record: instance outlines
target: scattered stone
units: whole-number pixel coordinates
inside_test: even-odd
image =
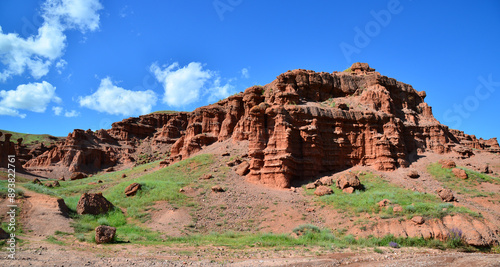
[[[99,225],[101,226],[96,227],[95,232],[95,240],[97,244],[107,243],[111,242],[114,238],[116,233],[116,228],[114,227],[107,226],[103,225]]]
[[[244,161],[240,164],[239,164],[236,170],[236,173],[241,176],[244,176],[249,173],[250,164],[246,161]]]
[[[226,166],[232,167],[238,165],[242,162],[241,159],[237,158],[235,159],[230,161],[226,163],[228,165]]]
[[[352,187],[349,187],[345,188],[342,190],[343,192],[349,194],[351,194],[356,190]]]
[[[438,161],[442,166],[442,168],[449,169],[455,168],[456,167],[456,163],[454,161],[450,160],[442,159],[444,160],[440,160]]]
[[[320,185],[330,186],[334,184],[334,180],[333,176],[326,176],[321,178],[320,177],[319,182],[322,184]]]
[[[45,186],[50,188],[53,187],[52,183],[46,183]]]
[[[76,180],[85,178],[89,177],[84,173],[80,172],[75,172],[71,174],[70,179],[71,180]]]
[[[206,174],[202,175],[199,179],[201,180],[205,180],[212,179],[213,177],[213,175],[211,174]]]
[[[453,168],[452,171],[455,176],[461,179],[467,179],[468,177],[467,173],[462,169],[457,168]]]
[[[394,204],[393,211],[394,212],[403,212],[403,210],[402,206],[396,204],[395,206]]]
[[[228,152],[224,153],[221,155],[224,157],[230,156],[230,153]]]
[[[317,187],[314,193],[315,195],[320,196],[326,195],[333,194],[333,190],[329,187],[321,185]]]
[[[316,183],[310,183],[306,185],[305,188],[308,189],[315,189],[316,187]]]
[[[102,180],[98,180],[97,183],[103,183],[103,181]]]
[[[185,189],[184,188],[180,188],[179,191],[180,193],[184,193],[185,191]]]
[[[124,192],[126,196],[134,196],[137,192],[137,191],[141,189],[141,184],[137,183],[133,183],[128,186],[127,187]]]
[[[346,173],[344,173],[338,176],[336,183],[336,185],[339,189],[343,189],[349,187],[357,188],[362,185],[359,179],[354,173],[348,172]]]
[[[106,169],[105,172],[111,172],[115,171],[114,167],[110,167]]]
[[[417,224],[419,224],[419,225],[424,223],[425,221],[425,219],[421,216],[415,216],[410,220]]]
[[[58,181],[54,181],[52,184],[53,187],[60,187],[60,183]]]
[[[415,179],[420,177],[420,176],[417,170],[413,169],[412,169],[408,171],[407,176],[410,178]]]
[[[314,212],[315,210],[315,208],[311,207],[307,208],[306,207],[306,212]]]
[[[32,183],[35,184],[43,185],[41,181],[37,178],[35,178]]]
[[[126,178],[128,176],[126,174],[122,174],[121,178]]]
[[[450,189],[443,189],[445,188],[438,190],[438,194],[441,199],[446,202],[450,202],[455,201],[455,197]]]
[[[98,215],[99,214],[105,214],[113,208],[113,204],[106,199],[101,193],[83,193],[77,205],[77,213],[81,215],[86,214]]]
[[[478,167],[478,171],[481,173],[487,174],[491,173],[491,169],[490,171],[489,166],[488,164],[483,164]]]
[[[214,192],[225,192],[225,190],[220,186],[214,186],[210,189]]]
[[[384,199],[380,201],[379,200],[378,205],[380,207],[384,207],[391,203],[391,201],[387,199]]]

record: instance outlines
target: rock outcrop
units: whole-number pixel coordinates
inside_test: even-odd
[[[27,162],[24,166],[27,170],[49,177],[77,172],[93,173],[113,166],[118,170],[121,166],[140,163],[141,155],[147,155],[148,160],[164,157],[161,167],[183,159],[216,142],[231,139],[233,143],[248,140],[248,169],[243,173],[248,180],[282,188],[314,179],[321,174],[342,171],[356,165],[370,166],[375,169],[388,171],[407,166],[419,154],[429,150],[438,153],[455,153],[463,157],[485,152],[500,153],[500,148],[496,139],[483,140],[440,124],[432,115],[432,109],[424,101],[427,93],[416,91],[412,86],[382,75],[364,63],[354,63],[350,72],[337,72],[329,73],[298,69],[281,74],[276,80],[264,86],[253,86],[238,94],[229,97],[214,104],[198,108],[192,112],[156,113],[128,119],[114,123],[109,130],[90,131],[76,130],[54,148]]]

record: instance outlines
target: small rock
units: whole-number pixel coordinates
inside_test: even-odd
[[[225,190],[220,186],[214,186],[210,189],[214,192],[225,192]]]
[[[438,190],[438,194],[441,199],[446,202],[450,202],[455,201],[455,197],[450,189],[443,189],[445,188]]]
[[[315,208],[311,207],[307,208],[306,207],[306,212],[314,212],[315,210]]]
[[[316,184],[314,183],[310,183],[306,185],[305,188],[308,189],[315,189],[316,188]]]
[[[98,183],[103,183],[103,181],[102,180],[98,180],[97,184]]]
[[[109,167],[111,168],[108,168],[104,171],[107,172],[111,172],[115,171],[114,167]]]
[[[76,180],[85,178],[89,177],[84,173],[80,172],[75,172],[71,174],[70,179],[71,180]]]
[[[425,221],[425,219],[421,216],[415,216],[410,220],[417,224],[423,224]]]
[[[35,184],[43,185],[42,184],[42,182],[37,178],[35,178],[32,183]]]
[[[491,169],[490,171],[489,166],[488,164],[483,164],[478,167],[478,171],[482,173],[487,174],[491,173]]]
[[[203,175],[198,179],[202,180],[206,180],[214,178],[213,177],[213,175],[211,174],[207,174],[209,173]]]
[[[95,239],[97,244],[108,243],[112,241],[115,236],[116,232],[116,228],[114,227],[107,226],[103,225],[99,225],[95,230]]]
[[[54,181],[52,184],[53,187],[60,187],[60,183],[58,181]]]
[[[128,186],[127,187],[124,192],[126,196],[134,196],[141,188],[142,187],[141,184],[137,183],[133,183]]]
[[[65,181],[65,177],[64,176],[58,179],[61,181]]]
[[[126,174],[122,174],[121,178],[126,178],[128,176]]]
[[[356,190],[352,187],[349,187],[345,188],[342,190],[343,192],[349,194],[351,194]]]
[[[380,201],[379,200],[378,205],[379,207],[383,207],[387,206],[387,204],[391,203],[391,201],[387,199],[384,199]]]
[[[53,187],[52,183],[46,183],[45,186],[50,188]]]
[[[228,152],[224,153],[221,155],[224,157],[230,156],[230,153]]]
[[[420,175],[419,174],[417,170],[412,169],[408,171],[407,176],[410,178],[414,179],[419,178]]]
[[[185,189],[184,188],[180,188],[179,191],[180,193],[184,193],[185,191]]]
[[[443,160],[438,161],[442,166],[442,168],[451,169],[456,167],[456,163],[454,161],[450,160],[443,159]]]
[[[315,195],[320,196],[326,195],[333,194],[333,190],[329,187],[325,186],[323,186],[322,185],[317,187],[314,193]]]
[[[402,212],[403,210],[403,208],[399,205],[394,205],[393,210],[393,212]]]
[[[249,173],[250,164],[246,161],[244,161],[240,164],[239,164],[236,170],[236,173],[241,176],[244,176]]]
[[[457,168],[453,168],[452,171],[455,176],[461,179],[467,179],[468,177],[467,173],[462,169]]]
[[[227,166],[232,167],[238,165],[242,162],[239,158],[237,158],[235,159],[230,161],[226,163]]]

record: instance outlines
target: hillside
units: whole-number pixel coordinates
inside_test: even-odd
[[[256,259],[264,258],[311,257],[336,255],[325,259],[328,264],[345,264],[344,258],[357,258],[361,251],[370,257],[363,260],[370,264],[390,254],[401,260],[421,259],[422,255],[446,253],[450,258],[472,264],[455,250],[474,252],[466,255],[476,262],[494,263],[497,258],[479,252],[499,253],[500,227],[500,148],[496,139],[483,140],[443,125],[433,117],[431,108],[424,101],[426,93],[415,89],[410,85],[382,75],[364,63],[355,63],[348,71],[328,73],[305,70],[288,71],[267,85],[252,87],[218,102],[189,112],[158,112],[113,123],[110,130],[87,131],[76,129],[64,139],[31,154],[23,165],[27,178],[39,178],[41,182],[19,182],[26,197],[18,200],[22,205],[20,216],[25,238],[24,252],[48,246],[43,263],[70,265],[81,260],[61,260],[57,254],[64,250],[74,251],[75,257],[92,257],[102,254],[126,265],[120,257],[128,248],[139,251],[136,260],[145,265],[146,260],[165,258],[198,264],[206,258],[221,264],[238,259],[243,266],[260,264]],[[89,193],[100,193],[115,206],[110,211],[97,215],[78,213],[80,198]],[[110,245],[96,244],[95,228],[101,225],[116,227],[116,237]],[[11,142],[0,141],[0,153],[16,153],[19,158],[27,158],[26,149]],[[289,264],[285,260],[270,265]],[[105,264],[98,259],[90,264]],[[307,264],[302,258],[295,263]],[[6,181],[0,181],[0,186],[6,187]],[[8,222],[4,214],[1,221]]]

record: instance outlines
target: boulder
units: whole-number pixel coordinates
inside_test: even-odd
[[[325,176],[321,178],[320,177],[319,182],[322,184],[320,185],[330,186],[334,184],[334,177],[332,176]]]
[[[349,187],[345,188],[342,190],[343,192],[349,194],[351,194],[356,190],[352,187]]]
[[[306,185],[305,188],[308,189],[315,189],[316,187],[316,183],[310,183]]]
[[[60,187],[60,185],[59,181],[54,181],[52,184],[53,187]]]
[[[239,164],[236,170],[236,173],[241,176],[244,176],[249,173],[249,169],[250,165],[247,161],[243,161],[243,162]]]
[[[336,184],[337,188],[342,189],[349,187],[358,188],[361,186],[361,183],[359,179],[354,173],[348,172],[339,175],[336,181]]]
[[[454,161],[450,160],[443,159],[438,161],[441,165],[441,167],[447,169],[451,169],[456,167],[456,163]]]
[[[106,199],[101,193],[83,193],[77,205],[77,213],[81,215],[86,214],[98,215],[99,214],[104,214],[114,208],[113,204]]]
[[[420,176],[417,170],[413,169],[412,169],[408,171],[407,176],[410,178],[415,179],[420,177]]]
[[[438,190],[438,195],[443,201],[447,202],[451,202],[456,200],[454,194],[453,196],[453,192],[449,189],[443,189],[445,188]]]
[[[70,179],[71,180],[76,180],[86,178],[88,177],[87,174],[80,172],[75,172],[71,174]]]
[[[115,236],[116,232],[116,228],[114,227],[107,226],[103,225],[99,225],[101,226],[96,227],[95,232],[95,240],[97,244],[108,243],[112,242]]]
[[[321,185],[322,186],[318,186],[314,192],[315,195],[320,196],[326,195],[333,194],[333,190],[329,187]]]
[[[488,174],[491,173],[490,168],[489,170],[489,165],[487,164],[483,164],[477,167],[477,168],[480,173]]]
[[[455,176],[461,179],[467,179],[468,177],[467,172],[466,174],[465,170],[457,168],[453,168],[452,171]]]
[[[141,189],[141,184],[137,183],[133,183],[126,187],[126,188],[124,192],[126,196],[134,196],[137,192],[137,191]]]

